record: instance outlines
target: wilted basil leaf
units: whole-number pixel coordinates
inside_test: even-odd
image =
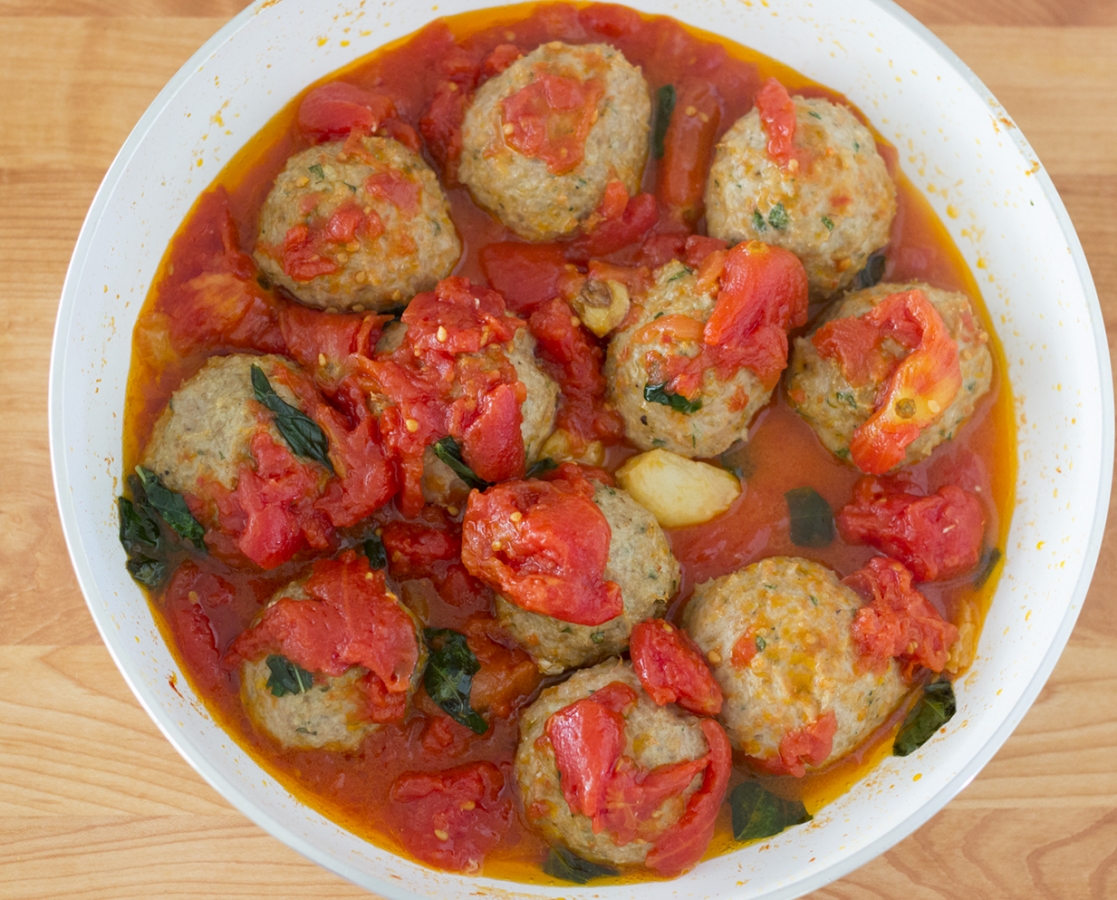
[[[819,547],[827,546],[834,540],[834,524],[832,511],[828,503],[814,488],[808,486],[786,491],[785,496],[789,511],[791,540],[796,546]]]
[[[755,472],[756,464],[750,452],[748,442],[738,441],[720,455],[719,460],[723,468],[732,473],[743,481],[747,481]]]
[[[139,477],[148,504],[179,536],[190,541],[199,551],[206,552],[206,546],[204,542],[204,529],[191,513],[183,497],[165,486],[155,473],[141,466],[136,466],[136,472]]]
[[[653,140],[653,155],[655,159],[661,159],[665,152],[665,138],[676,101],[676,92],[673,85],[669,84],[661,87],[657,92],[657,107]]]
[[[558,468],[558,464],[552,457],[545,457],[538,460],[529,467],[525,474],[525,478],[538,478]]]
[[[154,589],[159,587],[165,579],[167,572],[167,567],[165,562],[152,558],[140,556],[133,556],[126,561],[126,569],[135,580],[146,587]]]
[[[884,276],[886,264],[886,257],[883,252],[878,252],[871,255],[862,269],[855,278],[851,286],[851,290],[859,290],[872,287],[879,283]]]
[[[562,846],[556,846],[551,848],[543,865],[543,871],[552,877],[577,884],[584,884],[595,878],[618,875],[618,870],[583,859]]]
[[[473,675],[479,671],[480,665],[467,643],[464,635],[451,629],[437,629],[425,628],[424,637],[430,652],[424,674],[424,686],[429,696],[453,719],[478,734],[485,734],[489,724],[470,706],[470,692]]]
[[[656,385],[646,384],[643,391],[645,401],[665,405],[678,412],[686,414],[691,414],[701,409],[702,405],[701,399],[691,401],[682,395],[665,391],[665,384],[661,383]]]
[[[951,682],[947,681],[938,681],[927,685],[923,689],[923,695],[908,714],[894,742],[893,755],[903,757],[915,751],[925,743],[947,722],[953,717],[956,711],[956,700]]]
[[[999,548],[994,546],[987,549],[983,554],[980,565],[980,569],[973,582],[975,588],[981,588],[986,583],[1000,561],[1003,555]]]
[[[364,553],[372,569],[384,569],[387,564],[387,560],[386,549],[380,537],[373,532],[365,540],[363,544]]]
[[[266,662],[271,673],[266,685],[274,696],[281,697],[290,694],[301,694],[309,690],[313,684],[313,678],[312,674],[287,658],[280,655],[273,654],[268,656]]]
[[[447,436],[433,445],[434,453],[461,478],[470,487],[485,491],[491,484],[480,477],[462,460],[460,446],[453,437]]]
[[[254,364],[251,368],[251,378],[256,400],[273,412],[275,425],[294,454],[318,462],[333,472],[333,467],[328,455],[329,446],[327,437],[318,425],[299,409],[287,403],[276,393],[262,369]]]
[[[734,836],[737,841],[751,841],[773,836],[790,827],[808,822],[812,819],[802,802],[784,799],[767,790],[755,781],[745,781],[732,790],[729,796]]]

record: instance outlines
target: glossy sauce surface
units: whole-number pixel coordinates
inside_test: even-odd
[[[764,77],[777,76],[792,93],[842,99],[757,52],[682,28],[675,22],[613,11],[591,12],[571,6],[524,6],[472,14],[435,24],[331,77],[392,94],[405,121],[417,123],[434,88],[435,70],[429,63],[452,40],[486,50],[511,41],[526,51],[546,40],[612,43],[644,71],[652,92],[688,73],[715,82],[724,103],[720,132],[751,108],[753,95]],[[187,646],[175,647],[189,677],[217,719],[257,759],[300,798],[348,828],[395,852],[403,852],[395,836],[405,810],[387,798],[393,780],[404,771],[435,770],[475,760],[493,760],[505,773],[505,791],[511,792],[511,761],[518,734],[517,716],[495,719],[483,740],[457,729],[446,748],[422,740],[429,721],[421,711],[370,736],[356,755],[277,750],[268,738],[256,732],[242,710],[236,676],[196,671]],[[750,428],[750,440],[739,460],[745,474],[741,497],[725,515],[705,524],[668,533],[683,570],[683,584],[671,614],[676,616],[695,585],[771,555],[808,555],[847,576],[874,554],[868,547],[848,546],[839,537],[825,549],[798,548],[790,542],[785,491],[809,484],[837,510],[847,502],[859,473],[827,452],[788,405],[781,388]],[[940,288],[963,291],[974,299],[995,359],[993,386],[958,437],[906,472],[925,490],[955,482],[985,498],[986,544],[1003,548],[1012,508],[1016,463],[1015,428],[1002,354],[971,274],[928,204],[899,170],[893,149],[879,143],[898,187],[898,214],[893,225],[885,281],[924,280]],[[183,358],[167,350],[161,317],[189,277],[190,260],[205,241],[205,205],[201,200],[170,246],[136,328],[124,432],[126,471],[140,458],[154,422],[173,390],[223,346]],[[251,253],[260,206],[287,157],[306,146],[295,125],[297,97],[226,168],[214,183],[226,189],[241,248]],[[254,617],[271,593],[305,569],[305,560],[263,574],[245,575],[207,557],[197,562],[203,573],[217,574],[235,586],[235,595],[216,603],[203,595],[200,599],[224,649]],[[848,760],[806,779],[766,779],[773,791],[801,797],[812,812],[846,790],[886,752],[892,723]],[[447,192],[465,251],[454,273],[485,282],[477,252],[488,243],[512,239],[508,231],[473,203],[465,188]],[[484,875],[557,885],[538,868],[547,846],[516,819],[503,845],[487,857]],[[972,573],[951,581],[920,585],[923,592],[950,619],[982,620],[997,579],[977,585]],[[467,611],[446,604],[435,591],[416,582],[401,595],[432,627],[461,628]],[[171,593],[152,597],[153,612],[171,641],[173,612],[189,599]],[[725,808],[709,854],[734,848]],[[656,163],[649,158],[643,189],[655,191]],[[614,466],[626,455],[620,449],[609,454]]]

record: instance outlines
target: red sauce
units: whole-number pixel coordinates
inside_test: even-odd
[[[251,346],[344,365],[376,341],[382,319],[339,316],[327,338],[299,326],[306,313],[261,291],[226,290],[239,303],[204,307],[186,329],[173,330],[166,310],[195,304],[199,291],[255,280],[250,254],[263,200],[290,155],[306,147],[306,131],[328,134],[356,116],[383,123],[406,144],[421,131],[437,168],[452,172],[461,146],[455,131],[466,91],[516,58],[546,40],[611,43],[642,68],[652,91],[672,83],[708,120],[668,131],[663,160],[649,159],[640,196],[602,205],[601,241],[647,234],[654,224],[657,183],[671,220],[701,228],[701,171],[718,136],[748,110],[763,79],[775,77],[792,93],[843,99],[765,56],[662,18],[646,18],[618,7],[528,4],[441,21],[335,75],[356,88],[322,93],[303,112],[308,128],[297,128],[301,98],[296,98],[234,158],[214,183],[223,191],[203,194],[170,246],[135,329],[124,433],[126,471],[136,462],[170,393],[211,355]],[[184,670],[218,721],[286,787],[349,829],[393,851],[431,858],[412,826],[416,818],[439,821],[465,857],[485,854],[484,875],[530,882],[555,883],[538,868],[547,847],[514,813],[509,764],[519,735],[515,710],[538,687],[539,677],[523,652],[505,644],[487,616],[492,594],[452,559],[457,525],[442,520],[393,526],[399,514],[387,508],[376,513],[391,553],[390,575],[421,571],[432,580],[406,583],[402,598],[428,625],[461,629],[484,668],[472,695],[478,709],[495,713],[483,739],[450,719],[421,694],[406,720],[386,724],[353,755],[277,749],[249,723],[222,656],[276,589],[306,571],[305,563],[285,563],[264,574],[244,574],[210,556],[185,562],[151,606]],[[668,534],[684,573],[676,614],[696,584],[772,555],[807,555],[847,575],[864,566],[875,551],[837,538],[828,548],[807,550],[790,544],[785,491],[810,484],[838,511],[849,501],[860,473],[826,452],[779,391],[751,428],[742,494],[727,513],[709,522]],[[995,358],[993,386],[959,437],[905,472],[910,492],[926,495],[951,482],[982,500],[988,543],[1004,547],[1014,496],[1016,453],[1012,401],[1003,358],[974,280],[927,203],[898,169],[894,149],[878,141],[899,191],[885,280],[920,279],[974,298]],[[448,178],[451,213],[466,246],[455,274],[499,289],[515,314],[551,327],[542,355],[568,395],[559,418],[576,437],[616,436],[620,423],[600,410],[600,348],[547,300],[567,261],[604,251],[589,240],[530,248],[538,265],[525,269],[523,256],[498,249],[514,238]],[[684,838],[648,861],[657,872],[670,873],[691,860],[717,826],[707,856],[733,849],[726,809],[713,806],[730,777],[728,744],[711,733],[707,777],[679,827]],[[801,797],[811,811],[848,789],[884,753],[895,719],[850,757],[820,774],[770,780],[774,792]],[[996,579],[977,584],[971,574],[920,585],[920,590],[947,619],[979,628]],[[650,234],[667,255],[708,256],[719,243],[658,227]],[[813,758],[827,731],[824,722],[787,751],[794,760]],[[528,99],[520,124],[545,101],[564,116],[578,111],[549,96]],[[369,225],[355,220],[324,224],[324,238]],[[382,190],[404,210],[410,197],[400,185],[384,184]],[[490,413],[470,407],[461,418],[463,438],[472,418]],[[629,452],[620,447],[608,457],[612,468]],[[489,837],[507,825],[508,831],[499,845]],[[503,407],[490,414],[511,428]]]

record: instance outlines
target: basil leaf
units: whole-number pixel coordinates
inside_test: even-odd
[[[193,516],[182,496],[166,487],[155,473],[141,466],[137,466],[135,471],[139,477],[148,504],[176,534],[189,541],[200,551],[206,552],[206,546],[204,542],[204,528]]]
[[[922,746],[945,724],[956,714],[956,700],[951,682],[943,680],[926,685],[923,689],[923,695],[907,715],[893,744],[893,755],[902,757],[910,754]]]
[[[790,517],[790,535],[792,543],[798,546],[815,547],[826,547],[834,540],[834,523],[832,510],[827,502],[814,488],[807,486],[786,491],[785,495]]]
[[[165,562],[144,556],[131,556],[126,563],[126,569],[135,580],[146,587],[154,589],[159,587],[166,578],[167,567]]]
[[[284,401],[273,389],[266,375],[259,366],[253,365],[251,369],[251,378],[256,400],[262,404],[274,414],[275,425],[293,453],[320,463],[333,473],[334,469],[328,455],[329,444],[324,432],[316,423],[300,410]]]
[[[277,654],[273,654],[268,656],[266,661],[271,674],[266,683],[272,694],[276,697],[280,697],[290,694],[300,694],[310,690],[313,684],[313,675],[309,672],[285,657]]]
[[[769,212],[767,219],[769,225],[778,230],[783,230],[789,225],[789,217],[782,203],[777,203]]]
[[[686,414],[691,414],[703,408],[701,399],[691,400],[682,395],[666,391],[664,382],[656,385],[646,384],[643,391],[644,401],[657,403],[668,406],[675,411]]]
[[[748,480],[755,473],[756,463],[751,456],[748,443],[744,441],[738,441],[720,455],[719,460],[723,468],[735,475],[742,481]]]
[[[731,791],[729,798],[734,836],[737,841],[751,841],[773,836],[790,827],[811,821],[812,817],[800,801],[787,800],[772,793],[754,781],[744,781]]]
[[[833,221],[827,216],[822,216],[821,219],[822,224],[826,227],[828,231],[832,231],[834,227]]]
[[[484,490],[491,486],[489,482],[482,479],[462,460],[460,446],[453,437],[447,436],[433,445],[434,453],[461,478],[469,487]]]
[[[661,87],[657,92],[657,107],[653,140],[653,155],[655,159],[661,159],[665,152],[665,138],[676,101],[676,92],[672,83]]]
[[[883,278],[887,259],[883,252],[878,251],[870,256],[862,270],[858,273],[851,286],[851,290],[860,290],[875,286]]]
[[[981,588],[986,583],[1000,561],[1003,555],[999,548],[994,546],[987,549],[983,554],[981,562],[981,567],[973,583],[975,588]]]
[[[142,515],[131,500],[121,496],[118,500],[118,509],[120,517],[119,538],[126,552],[131,554],[135,551],[141,551],[145,548],[154,548],[158,546],[161,535],[158,524],[146,507]]]
[[[489,724],[470,706],[470,693],[472,678],[480,669],[480,665],[467,643],[464,635],[451,629],[437,629],[425,628],[424,637],[430,651],[424,675],[424,686],[429,696],[453,719],[478,734],[485,734]]]
[[[577,884],[584,884],[595,878],[619,875],[619,870],[583,859],[562,846],[552,846],[542,867],[544,872],[552,877]]]
[[[762,215],[759,210],[754,208],[752,219],[754,228],[758,233],[766,230],[767,225]]]
[[[386,549],[380,537],[374,533],[365,539],[363,545],[364,553],[372,569],[384,569],[387,564],[387,560]]]
[[[538,460],[529,467],[524,475],[526,479],[537,478],[550,472],[558,468],[558,464],[552,457],[545,457]]]
[[[308,167],[308,171],[316,176],[317,179],[322,180],[324,179],[324,170],[320,164],[316,164]]]

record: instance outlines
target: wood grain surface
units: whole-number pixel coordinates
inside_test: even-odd
[[[245,4],[239,0],[0,0],[0,684],[0,899],[253,898],[296,900],[369,896],[307,861],[250,823],[203,782],[160,735],[127,688],[97,634],[71,570],[57,516],[49,469],[46,402],[50,341],[66,266],[86,210],[117,149],[158,90],[196,49]],[[1117,517],[1112,516],[1092,587],[1066,651],[1038,701],[997,756],[956,800],[896,848],[812,897],[836,898],[1117,898]],[[1117,0],[901,0],[982,77],[1028,137],[1061,193],[1082,241],[1100,294],[1111,351],[1117,331],[1117,118],[1111,111],[1117,80]]]

